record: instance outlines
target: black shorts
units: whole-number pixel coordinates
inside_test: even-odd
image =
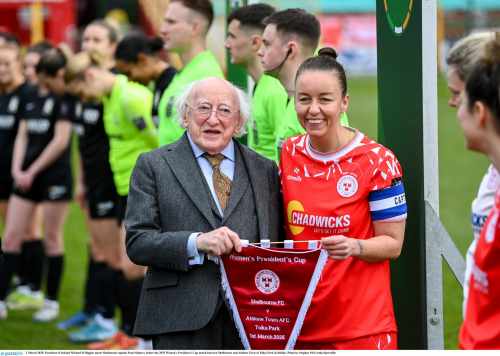
[[[7,201],[9,198],[12,192],[13,186],[13,181],[11,177],[7,177],[2,177],[0,180],[0,201]]]
[[[31,188],[27,191],[22,191],[14,186],[13,194],[22,198],[35,202],[55,202],[68,201],[72,200],[73,192],[73,184],[71,170],[69,169],[55,171],[51,170],[40,173],[34,180]]]
[[[94,219],[117,218],[118,208],[118,196],[112,176],[86,186],[86,196],[90,217]]]
[[[118,198],[117,215],[118,221],[118,223],[121,227],[121,225],[124,220],[126,212],[128,196],[123,196],[119,195]]]

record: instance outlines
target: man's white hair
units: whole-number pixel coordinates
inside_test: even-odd
[[[242,120],[242,125],[240,129],[236,132],[236,136],[240,136],[246,133],[246,124],[251,115],[250,108],[250,101],[247,94],[239,88],[230,82],[226,80],[221,78],[217,78],[225,82],[235,91],[239,106],[239,113]],[[184,124],[183,118],[187,115],[188,107],[188,101],[192,93],[193,89],[200,83],[209,79],[215,78],[217,77],[209,77],[211,78],[206,78],[192,82],[185,87],[182,91],[180,95],[178,95],[175,101],[175,105],[177,110],[177,119],[181,127],[186,128]]]

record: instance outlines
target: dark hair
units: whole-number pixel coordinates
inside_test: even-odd
[[[265,27],[264,20],[275,12],[275,8],[267,4],[259,3],[240,7],[232,11],[227,20],[228,25],[232,20],[236,20],[240,22],[241,26],[245,26],[257,29],[263,31]]]
[[[18,47],[20,46],[20,43],[17,37],[13,34],[9,32],[0,31],[0,38],[2,38],[7,44],[14,45]]]
[[[41,74],[42,73],[52,77],[55,77],[60,69],[62,69],[66,66],[67,60],[65,55],[63,51],[59,48],[53,48],[48,50],[42,54],[40,60],[36,66],[36,74]]]
[[[121,40],[118,44],[114,55],[116,60],[120,60],[125,62],[129,62],[136,63],[138,60],[138,55],[141,53],[148,55],[153,55],[159,52],[163,49],[163,42],[161,38],[157,37],[150,38],[145,35],[141,33],[128,35]]]
[[[317,48],[321,32],[319,20],[313,15],[302,9],[297,8],[293,8],[276,12],[268,17],[264,21],[264,25],[270,25],[272,24],[276,26],[277,31],[286,34],[293,34],[298,36],[302,40],[303,44],[313,50]]]
[[[500,134],[500,33],[496,32],[493,40],[488,43],[485,48],[484,58],[475,65],[471,73],[467,79],[465,88],[468,98],[468,108],[471,112],[475,102],[480,101],[484,103],[495,117],[497,130]]]
[[[318,55],[313,57],[309,58],[302,63],[299,68],[296,75],[295,82],[301,74],[306,71],[325,71],[330,72],[335,75],[338,79],[340,83],[342,90],[342,96],[345,96],[347,93],[347,83],[345,71],[343,67],[337,60],[337,53],[333,48],[329,47],[324,47],[318,51]]]
[[[207,31],[212,24],[214,16],[214,12],[213,7],[211,1],[207,0],[171,0],[170,3],[176,2],[180,2],[183,6],[188,8],[200,14],[207,20],[208,24]]]
[[[98,26],[104,28],[108,33],[108,38],[111,43],[115,43],[117,42],[119,37],[117,29],[107,21],[102,19],[97,19],[99,20],[95,20],[88,24],[85,28],[87,28],[91,26]]]
[[[35,53],[41,56],[47,51],[55,47],[49,42],[45,41],[41,41],[28,47],[26,53]]]

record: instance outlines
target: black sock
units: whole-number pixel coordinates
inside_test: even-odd
[[[110,319],[114,318],[116,305],[116,288],[117,278],[119,274],[119,271],[112,268],[108,265],[104,265],[100,271],[98,277],[99,305],[102,308],[100,312],[104,318]]]
[[[23,254],[22,261],[21,263],[25,266],[21,269],[26,273],[25,279],[27,285],[28,284],[33,291],[39,291],[41,288],[43,273],[45,257],[45,253],[43,244],[43,240],[34,240],[23,243],[23,249],[26,248],[26,255]]]
[[[48,256],[47,259],[48,263],[47,274],[47,299],[57,301],[60,288],[62,280],[63,273],[64,255],[58,256]]]
[[[85,285],[84,298],[84,312],[90,315],[94,314],[100,310],[99,301],[99,293],[98,289],[99,285],[98,280],[98,276],[102,267],[104,266],[103,263],[94,260],[91,255],[89,255],[87,277]]]
[[[133,329],[136,317],[137,309],[142,286],[143,278],[132,280],[127,280],[121,272],[118,279],[118,296],[117,303],[121,309],[122,321],[121,328],[127,335],[132,336],[133,334]]]
[[[31,241],[24,241],[21,246],[20,260],[17,269],[15,273],[19,278],[19,285],[26,286],[29,284],[28,278],[29,272],[28,270],[29,266],[29,256],[31,252]]]
[[[17,271],[21,255],[18,253],[14,253],[4,252],[4,259],[2,267],[0,270],[0,301],[5,301],[10,285],[12,277],[15,271]]]

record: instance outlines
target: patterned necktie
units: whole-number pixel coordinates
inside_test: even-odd
[[[222,173],[220,169],[220,165],[224,157],[222,154],[211,155],[205,152],[203,156],[204,156],[212,166],[213,171],[212,175],[215,192],[219,201],[222,210],[224,211],[227,205],[231,189],[231,180],[227,176]]]

